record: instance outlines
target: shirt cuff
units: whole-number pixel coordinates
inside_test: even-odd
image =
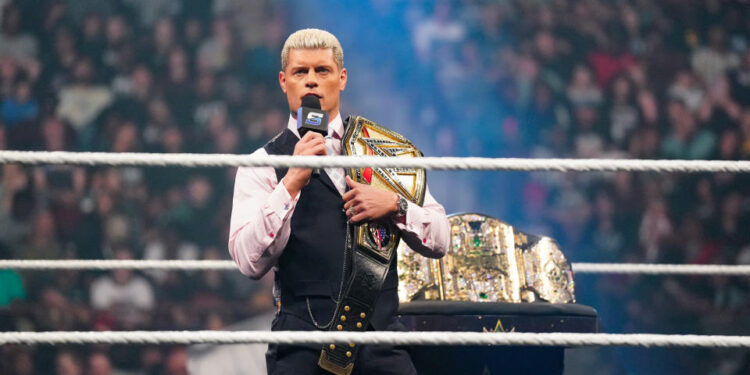
[[[280,182],[269,196],[267,202],[267,206],[273,213],[277,214],[280,219],[284,220],[294,209],[301,193],[298,193],[295,197],[291,197],[284,184]]]

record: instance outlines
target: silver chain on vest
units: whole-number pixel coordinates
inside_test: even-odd
[[[351,235],[351,225],[347,220],[346,227],[345,250],[342,268],[342,273],[337,299],[332,298],[336,305],[332,315],[328,323],[324,325],[319,324],[313,315],[309,300],[309,297],[306,297],[307,310],[310,318],[315,327],[322,330],[329,329],[334,322],[341,303],[348,267],[348,261],[350,257],[349,255],[353,249]]]

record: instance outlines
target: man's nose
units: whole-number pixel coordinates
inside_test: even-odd
[[[313,70],[311,68],[310,70],[306,76],[305,83],[305,87],[308,88],[314,88],[318,86],[316,77]]]

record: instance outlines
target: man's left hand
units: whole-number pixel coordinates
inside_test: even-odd
[[[342,196],[345,203],[344,208],[347,216],[351,222],[374,221],[390,216],[398,211],[398,194],[369,185],[356,182],[346,175],[346,183],[351,189]]]

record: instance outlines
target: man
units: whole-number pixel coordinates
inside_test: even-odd
[[[110,275],[103,276],[93,281],[90,288],[90,295],[91,305],[97,312],[112,313],[118,328],[132,329],[143,327],[148,321],[156,303],[153,288],[146,278],[133,274],[132,270],[120,269],[111,271]],[[114,250],[115,260],[129,260],[133,259],[132,251],[127,247],[120,247]]]
[[[258,280],[274,267],[276,280],[274,292],[279,308],[272,330],[304,330],[327,329],[333,321],[344,268],[346,227],[348,222],[359,223],[381,220],[392,220],[401,232],[402,237],[411,248],[426,256],[436,258],[445,254],[449,243],[449,226],[443,207],[427,192],[422,206],[411,203],[399,205],[399,194],[352,181],[341,168],[326,168],[316,175],[308,168],[241,168],[237,171],[228,250],[243,274]],[[324,30],[306,29],[294,33],[286,40],[281,54],[282,70],[279,74],[280,89],[286,94],[290,112],[287,129],[252,155],[260,156],[270,154],[316,155],[340,155],[344,127],[339,110],[339,96],[346,86],[348,72],[343,66],[343,51],[336,37]],[[320,346],[269,345],[267,356],[267,372],[275,374],[326,374],[316,365],[321,353]],[[353,373],[380,374],[416,374],[408,354],[403,348],[387,346],[364,347],[357,351]],[[404,328],[394,319],[398,304],[395,260],[389,270],[367,328],[377,330],[398,330]],[[314,132],[308,132],[300,139],[297,130],[296,113],[306,95],[315,95],[331,119],[326,137]]]

